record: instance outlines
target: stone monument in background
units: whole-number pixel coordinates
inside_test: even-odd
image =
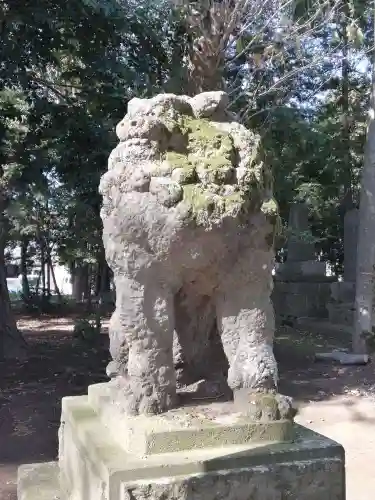
[[[288,226],[287,253],[287,258],[285,263],[276,264],[275,283],[273,295],[273,301],[277,317],[298,319],[305,318],[328,318],[327,304],[330,297],[330,284],[336,279],[326,275],[326,263],[318,261],[316,256],[315,245],[308,218],[308,207],[303,203],[295,203],[290,209]]]
[[[278,265],[276,268],[276,275],[287,280],[293,279],[302,281],[306,278],[319,278],[326,275],[326,266],[325,262],[320,262],[316,260],[315,243],[311,231],[308,216],[309,215],[307,206],[303,203],[296,203],[291,206],[289,215],[287,248],[288,250],[286,262]]]
[[[357,249],[359,222],[359,211],[357,208],[353,208],[346,213],[344,219],[344,282],[351,283],[356,282]]]
[[[331,289],[331,299],[329,305],[329,319],[332,324],[347,326],[351,329],[354,323],[355,305],[356,283],[357,249],[359,222],[359,211],[356,207],[346,213],[344,220],[344,265],[343,280],[332,284]],[[375,325],[375,303],[373,306],[373,328]]]
[[[356,207],[346,212],[344,219],[344,267],[343,280],[332,284],[331,287],[331,297],[328,305],[330,322],[335,325],[344,325],[351,328],[354,324],[356,280],[357,248],[359,219],[359,211]]]
[[[287,500],[345,499],[344,456],[341,446],[293,423],[294,411],[291,400],[277,392],[277,367],[273,352],[274,314],[271,301],[274,233],[277,220],[277,206],[273,199],[270,173],[259,159],[259,138],[238,123],[227,111],[228,96],[221,92],[210,92],[191,98],[165,94],[147,100],[133,99],[128,106],[128,113],[116,129],[120,142],[110,155],[108,171],[101,179],[103,235],[107,259],[114,273],[116,288],[116,308],[110,324],[110,347],[113,360],[108,369],[111,381],[89,387],[88,396],[63,398],[58,463],[23,466],[19,472],[19,500],[53,499],[68,500],[274,500],[280,498]],[[197,398],[193,390],[177,388],[173,342],[178,339],[182,356],[188,359],[198,346],[205,345],[206,365],[226,381],[232,397],[222,401]],[[199,315],[204,302],[211,304],[208,313],[214,320],[226,363],[216,371],[217,341],[213,340],[206,321],[199,322],[192,338],[181,322],[181,311]]]

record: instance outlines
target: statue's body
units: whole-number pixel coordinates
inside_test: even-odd
[[[101,180],[103,232],[107,259],[114,273],[116,289],[116,309],[110,323],[110,347],[115,367],[116,382],[121,390],[125,411],[132,414],[165,412],[176,404],[176,378],[174,355],[182,358],[184,369],[197,377],[209,377],[218,369],[224,372],[222,359],[217,363],[218,350],[214,332],[219,333],[228,363],[228,383],[232,390],[273,391],[277,382],[277,368],[273,353],[274,314],[270,298],[271,288],[273,220],[276,214],[269,173],[258,160],[257,137],[238,123],[226,112],[227,96],[222,92],[199,94],[194,98],[161,95],[149,100],[135,99],[129,103],[127,115],[116,129],[120,142],[111,154],[108,171]]]

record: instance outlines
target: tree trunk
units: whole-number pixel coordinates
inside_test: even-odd
[[[88,264],[87,266],[86,264],[87,270],[87,275],[86,286],[84,294],[84,300],[85,298],[87,312],[91,313],[92,311],[92,292],[93,276],[93,272],[94,272],[92,264]]]
[[[50,258],[49,254],[47,253],[46,264],[46,276],[47,278],[46,291],[49,298],[51,295],[51,276],[50,271],[51,267]],[[48,252],[48,248],[47,251]]]
[[[41,279],[41,275],[42,271],[40,270],[38,274],[38,275],[35,287],[35,296],[37,297],[39,293],[40,283]]]
[[[57,283],[52,260],[50,253],[48,259],[49,272],[52,278],[52,280],[55,292],[57,294],[59,302],[61,302],[62,297]]]
[[[84,295],[84,299],[90,302],[91,302],[92,297],[93,279],[95,271],[92,264],[87,264],[85,265],[86,271],[86,277]]]
[[[199,93],[210,91],[225,90],[223,68],[225,61],[222,54],[203,54],[206,49],[194,47],[191,50],[188,63],[189,77],[187,81],[187,91],[189,95],[193,96]]]
[[[21,272],[22,286],[22,290],[23,300],[26,302],[30,300],[30,288],[27,273],[27,255],[29,242],[27,238],[23,236],[21,243]]]
[[[100,256],[98,264],[98,277],[100,274],[100,280],[96,279],[99,281],[99,288],[97,291],[98,302],[97,304],[95,316],[95,327],[97,332],[100,333],[101,331],[103,308],[105,301],[105,294],[109,291],[110,283],[109,279],[110,277],[109,268],[105,258],[104,248],[103,246]]]
[[[54,269],[52,257],[52,249],[48,241],[47,240],[46,249],[46,258],[47,274],[48,278],[47,282],[48,290],[49,297],[51,294],[51,280],[52,278],[52,282],[54,290],[54,291],[58,297],[59,303],[61,300],[61,294],[57,283],[55,274]]]
[[[185,90],[189,95],[193,95],[203,92],[210,91],[225,90],[225,81],[224,77],[225,63],[225,43],[222,47],[223,38],[227,35],[226,30],[228,27],[226,24],[235,8],[219,1],[213,1],[206,4],[201,3],[198,9],[199,13],[197,17],[194,8],[189,7],[185,14],[186,29],[189,35],[189,44],[187,54],[187,76],[184,83]],[[186,2],[187,5],[192,2]]]
[[[72,293],[73,297],[76,302],[82,302],[87,294],[88,282],[88,268],[87,264],[82,264],[75,262],[72,268]]]
[[[97,262],[96,271],[95,290],[95,296],[98,297],[99,297],[101,288],[102,286],[103,272],[103,268],[100,257]]]
[[[359,215],[359,225],[357,251],[356,289],[354,331],[352,341],[353,352],[357,354],[367,354],[367,348],[366,335],[372,334],[372,313],[374,286],[375,242],[375,118],[374,114],[375,110],[375,56],[373,62],[371,106],[370,116],[362,175],[361,180],[361,189]]]
[[[9,292],[7,286],[5,260],[4,256],[5,242],[4,226],[5,222],[1,220],[0,235],[0,359],[4,359],[14,358],[23,359],[26,355],[26,343],[18,329],[11,307]]]
[[[353,208],[352,179],[352,172],[350,140],[351,139],[350,128],[349,105],[349,87],[350,67],[348,55],[349,48],[348,27],[348,20],[350,16],[349,5],[348,0],[344,0],[343,10],[344,16],[341,25],[343,47],[342,68],[341,104],[342,114],[341,122],[342,128],[342,145],[344,149],[343,154],[343,187],[344,195],[342,204],[344,213],[352,208]]]
[[[99,255],[97,265],[97,269],[95,287],[95,294],[98,298],[100,295],[104,295],[110,292],[111,278],[110,274],[110,270],[105,258],[104,247]]]
[[[44,243],[41,237],[39,240],[40,251],[41,253],[40,263],[41,265],[41,272],[42,292],[42,293],[43,298],[46,294],[46,275],[45,270],[46,272],[45,263],[45,252]]]

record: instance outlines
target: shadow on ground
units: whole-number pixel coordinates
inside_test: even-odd
[[[275,354],[278,362],[280,377],[280,391],[293,397],[302,403],[327,400],[335,396],[344,395],[370,395],[375,394],[375,371],[372,362],[365,366],[343,366],[337,363],[329,362],[314,362],[314,356],[315,352],[328,352],[333,349],[350,347],[350,339],[343,335],[339,338],[329,335],[312,333],[301,329],[294,329],[287,327],[279,328],[275,343]]]
[[[29,344],[29,356],[27,361],[20,363],[0,361],[0,500],[15,500],[15,484],[17,467],[23,463],[28,463],[55,460],[57,453],[57,433],[59,425],[62,397],[69,395],[87,394],[87,385],[106,380],[105,369],[108,360],[108,340],[106,336],[101,336],[93,347],[83,346],[73,342],[72,334],[59,330],[58,334],[52,332],[47,337],[45,332],[24,333]]]

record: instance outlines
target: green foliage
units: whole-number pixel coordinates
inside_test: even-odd
[[[1,213],[6,215],[0,226],[10,246],[16,246],[22,238],[27,238],[29,261],[41,259],[42,249],[57,253],[62,263],[95,266],[104,259],[101,237],[99,179],[106,168],[108,155],[116,143],[115,125],[124,116],[128,100],[135,96],[147,96],[162,91],[180,91],[184,84],[184,56],[191,41],[181,11],[172,10],[170,0],[148,0],[120,2],[116,0],[11,0],[0,5],[2,42],[0,49],[0,189]],[[258,15],[237,31],[225,54],[225,78],[232,100],[232,107],[244,123],[260,132],[266,161],[272,166],[276,198],[284,228],[292,201],[303,200],[309,204],[316,248],[332,260],[342,260],[342,202],[349,184],[356,202],[360,170],[362,166],[368,99],[368,74],[358,72],[358,65],[372,45],[369,6],[362,0],[348,1],[346,15],[342,16],[343,10],[323,10],[314,18],[319,3],[330,9],[330,2],[304,1],[295,2],[295,11],[288,10],[289,1],[281,12],[256,9],[257,2],[251,2]],[[348,72],[342,71],[344,55],[348,63]]]

